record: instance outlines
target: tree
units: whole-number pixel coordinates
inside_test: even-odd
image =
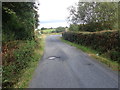
[[[34,32],[35,26],[37,29],[38,23],[38,15],[36,10],[35,10],[36,8],[33,2],[3,2],[2,5],[2,18],[3,34],[2,32],[3,38],[3,42],[14,40],[26,40],[30,39],[28,40],[34,39]]]
[[[41,30],[46,30],[47,28],[42,27]]]
[[[70,26],[69,30],[72,31],[79,31],[79,26],[76,24],[70,24]]]
[[[54,29],[52,27],[49,29]]]
[[[117,27],[117,21],[118,9],[117,11],[118,7],[117,9],[118,5],[117,2],[78,2],[77,6],[72,6],[68,8],[68,9],[70,13],[69,17],[67,18],[68,22],[70,22],[72,24],[84,24],[79,26],[83,26],[80,28],[85,29],[85,27],[88,31],[89,25],[92,27],[93,27],[93,29],[92,31],[107,29],[116,29]],[[88,29],[87,27],[88,25]]]
[[[63,27],[57,27],[56,30],[57,33],[65,31],[65,28]]]
[[[68,26],[64,27],[67,28],[68,28]]]

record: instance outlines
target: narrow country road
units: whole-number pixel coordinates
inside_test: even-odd
[[[46,42],[44,54],[43,58],[40,61],[38,66],[29,85],[29,88],[118,88],[118,78],[117,73],[111,70],[104,65],[95,60],[87,55],[87,54],[76,48],[67,44],[62,42],[59,38],[62,35],[51,35],[46,38]]]

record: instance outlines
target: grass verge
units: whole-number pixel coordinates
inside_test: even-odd
[[[118,66],[118,63],[114,61],[109,60],[109,59],[98,55],[98,52],[92,49],[85,46],[79,45],[66,40],[61,37],[60,39],[64,42],[72,46],[74,46],[79,49],[80,49],[84,52],[85,52],[90,56],[103,63],[109,67],[113,70],[115,71],[119,71],[120,69]]]

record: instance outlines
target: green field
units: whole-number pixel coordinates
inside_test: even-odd
[[[56,30],[54,29],[49,29],[45,30],[43,30],[41,31],[45,34],[53,33],[51,32]]]

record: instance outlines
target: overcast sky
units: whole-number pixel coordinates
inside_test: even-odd
[[[80,0],[39,0],[40,4],[38,14],[39,12],[40,17],[39,18],[40,22],[40,26],[37,28],[45,27],[49,28],[50,27],[57,28],[55,27],[62,26],[68,26],[66,19],[66,18],[69,14],[67,8],[72,5],[73,5]]]

